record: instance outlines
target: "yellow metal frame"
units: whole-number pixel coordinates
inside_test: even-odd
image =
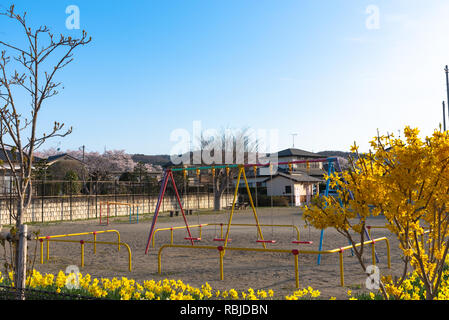
[[[371,233],[371,229],[388,229],[387,225],[383,226],[377,226],[367,225],[366,228],[368,232],[368,236],[371,238],[372,237]],[[422,236],[421,237],[421,242],[424,247],[425,238],[424,240],[424,235],[430,232],[430,230],[424,230],[424,232]]]
[[[299,250],[273,249],[251,248],[247,248],[227,247],[226,250],[243,251],[268,252],[289,253],[294,255],[295,263],[295,280],[296,288],[299,288],[299,263],[298,258],[299,254],[326,254],[339,253],[340,282],[340,286],[344,287],[344,275],[343,252],[354,247],[350,245],[348,246],[342,247],[331,250],[318,251],[308,250]],[[223,261],[225,248],[220,246],[199,246],[166,244],[160,247],[158,254],[158,273],[162,274],[162,253],[165,248],[177,248],[200,249],[218,250],[220,255],[219,264],[220,280],[224,280]],[[388,268],[391,268],[390,246],[388,238],[383,237],[381,238],[375,239],[363,242],[364,245],[371,244],[372,265],[376,265],[375,246],[375,242],[385,241],[387,249],[387,258]],[[362,245],[362,243],[358,243],[354,245],[357,247]]]
[[[254,205],[249,186],[246,176],[245,171],[245,166],[240,165],[236,184],[232,206],[230,214],[223,246],[226,249],[229,238],[230,229],[232,222],[233,215],[235,210],[235,206],[237,199],[238,191],[240,183],[241,176],[243,176],[245,183],[250,203],[254,216],[259,236],[260,236],[260,240],[264,240],[261,228],[258,219],[256,209]],[[266,243],[262,242],[264,249],[266,249]],[[224,251],[223,254],[224,256]]]
[[[44,263],[43,254],[43,248],[44,244],[43,243],[45,239],[46,241],[46,259],[48,262],[50,254],[50,249],[49,240],[56,238],[70,237],[75,236],[88,235],[92,234],[94,239],[93,241],[94,247],[94,254],[96,254],[96,245],[97,243],[96,238],[97,234],[108,233],[112,233],[110,232],[116,233],[117,237],[118,252],[119,250],[120,252],[120,245],[121,239],[119,231],[115,230],[103,230],[99,231],[87,232],[82,233],[64,234],[59,235],[45,236],[38,237],[35,239],[40,241],[40,261],[42,265]]]
[[[126,247],[128,251],[128,269],[131,273],[132,269],[132,255],[131,250],[128,244],[121,242],[118,243],[114,242],[109,242],[99,241],[93,242],[95,241],[74,240],[53,239],[47,239],[47,241],[59,242],[70,243],[80,243],[81,245],[81,267],[84,267],[84,244],[88,243],[97,244],[117,245]]]

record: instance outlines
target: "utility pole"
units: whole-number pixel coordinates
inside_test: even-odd
[[[448,109],[449,107],[449,68],[446,64],[446,68],[445,66],[444,70],[446,73],[446,86],[447,102],[446,101],[447,105]],[[448,117],[449,115],[449,108],[448,110]]]
[[[82,157],[84,163],[85,160],[85,147],[83,144],[82,149]]]
[[[444,100],[443,102],[443,130],[446,131],[446,107],[444,104]]]

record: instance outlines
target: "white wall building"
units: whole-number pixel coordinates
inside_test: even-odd
[[[299,206],[309,202],[311,198],[319,193],[319,185],[323,180],[323,176],[325,169],[322,162],[311,162],[307,163],[292,164],[292,170],[290,173],[288,164],[280,165],[272,171],[271,176],[269,169],[262,167],[258,169],[257,176],[254,176],[253,170],[247,170],[246,174],[249,186],[252,187],[266,187],[268,196],[283,196],[289,199],[294,205]],[[271,155],[270,159],[279,162],[289,162],[301,160],[313,160],[326,158],[325,156],[298,149],[289,148]],[[240,188],[244,187],[244,182],[242,178],[240,182]]]
[[[313,196],[319,194],[319,184],[322,180],[312,177],[302,173],[295,173],[291,174],[278,172],[280,173],[266,179],[265,183],[267,190],[267,196],[282,196],[289,197],[290,201],[294,203],[295,206],[299,206],[310,202]]]

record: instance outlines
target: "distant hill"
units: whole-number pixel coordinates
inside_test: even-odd
[[[170,155],[150,155],[138,154],[134,154],[130,156],[132,157],[132,158],[135,162],[139,162],[148,163],[154,165],[159,165],[163,167],[170,165],[171,161],[170,159]],[[349,155],[351,155],[351,152],[337,151],[321,151],[315,153],[328,157],[336,156],[348,159]]]
[[[150,155],[138,154],[134,154],[130,157],[136,162],[140,162],[147,163],[154,165],[157,165],[164,166],[170,163],[170,156],[168,155]]]
[[[338,151],[321,151],[315,153],[328,157],[336,156],[341,157],[347,159],[348,159],[350,155],[354,155],[350,152]]]

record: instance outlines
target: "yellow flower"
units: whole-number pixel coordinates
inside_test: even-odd
[[[131,297],[130,294],[126,293],[122,295],[121,296],[121,300],[130,300]]]
[[[249,288],[246,293],[244,290],[239,293],[236,289],[231,289],[222,291],[218,290],[214,291],[211,286],[207,282],[198,288],[185,284],[180,280],[166,279],[158,281],[150,280],[146,280],[141,284],[133,279],[129,279],[125,277],[108,279],[109,278],[94,278],[89,274],[84,275],[79,273],[76,278],[74,274],[66,275],[63,271],[59,271],[57,275],[49,274],[42,275],[37,270],[32,270],[27,278],[30,287],[53,287],[56,293],[61,293],[66,284],[70,283],[74,283],[77,278],[80,287],[86,290],[90,296],[97,297],[118,296],[122,300],[128,300],[132,299],[139,300],[143,299],[152,300],[168,299],[173,300],[194,300],[211,298],[213,295],[217,298],[230,299],[245,299],[256,300],[274,296],[273,290],[256,290]],[[319,291],[309,287],[303,290],[313,297],[319,295]],[[297,299],[297,296],[292,296],[292,299]]]
[[[258,296],[262,298],[266,298],[268,296],[266,292],[263,290],[258,290],[257,293]]]
[[[154,293],[150,291],[146,291],[145,294],[145,298],[149,300],[153,300],[155,298],[155,294]]]
[[[238,293],[235,289],[231,289],[230,291],[229,289],[229,295],[231,298],[236,300],[240,298],[239,297]]]
[[[321,291],[315,290],[310,293],[310,294],[312,298],[314,298],[319,297],[321,293],[319,292]]]

